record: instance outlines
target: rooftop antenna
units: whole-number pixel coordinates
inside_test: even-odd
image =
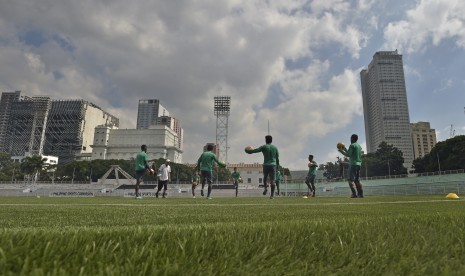
[[[453,124],[451,124],[450,129],[450,137],[448,138],[453,138],[455,135],[455,129],[453,128]]]

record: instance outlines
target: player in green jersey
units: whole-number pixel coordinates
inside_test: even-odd
[[[216,156],[212,151],[213,149],[213,145],[209,144],[208,146],[207,144],[207,151],[203,152],[199,158],[197,164],[197,170],[200,171],[201,179],[202,183],[201,196],[205,196],[203,190],[206,183],[208,183],[208,191],[207,198],[211,200],[212,180],[212,176],[213,162],[215,162],[221,167],[226,167],[226,164],[223,163],[218,160]]]
[[[360,171],[362,160],[362,150],[361,146],[357,143],[358,139],[358,135],[354,134],[351,137],[351,144],[347,150],[345,147],[339,149],[340,153],[349,158],[349,173],[348,182],[352,193],[351,198],[363,198],[363,191],[361,182],[360,177]],[[353,186],[355,182],[355,187]]]
[[[196,186],[200,183],[200,176],[197,170],[196,170],[193,175],[191,180],[192,186],[192,195],[194,199],[195,197],[195,190]]]
[[[307,197],[315,197],[316,192],[315,185],[316,171],[318,167],[318,163],[313,160],[314,156],[313,155],[309,155],[308,160],[308,167],[309,169],[305,182],[307,184],[308,188],[308,192]]]
[[[147,170],[149,173],[153,173],[153,172],[149,166],[148,161],[147,150],[147,146],[142,144],[141,148],[141,152],[140,152],[136,155],[135,164],[135,170],[136,182],[135,189],[136,199],[142,199],[142,197],[140,193],[139,192],[139,186],[142,181],[144,174],[145,174]]]
[[[270,199],[274,199],[275,183],[275,176],[277,167],[279,167],[279,153],[277,147],[272,144],[272,136],[268,134],[265,138],[266,144],[256,149],[248,149],[246,152],[249,154],[255,153],[262,152],[264,157],[263,170],[264,179],[263,177],[264,184],[264,188],[263,195],[266,195],[268,190],[268,179],[270,180],[271,192]]]
[[[237,168],[235,167],[234,166],[234,170],[231,174],[231,177],[233,181],[233,183],[235,190],[235,195],[237,198],[238,194],[238,187],[239,181],[241,177],[239,172],[237,172]]]

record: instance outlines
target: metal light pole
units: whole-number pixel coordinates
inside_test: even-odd
[[[16,181],[15,176],[15,168],[13,168],[12,181],[11,180],[12,183],[16,182],[15,179]]]
[[[368,179],[367,174],[367,164],[365,160],[365,175],[366,173],[365,177],[366,175],[366,181]]]
[[[74,182],[75,170],[75,166],[73,169],[72,180],[72,185]]]
[[[391,178],[391,174],[390,165],[389,158],[388,160],[388,168],[389,174],[389,178]]]
[[[441,173],[441,169],[439,156],[437,151],[437,158],[439,170],[440,175]]]
[[[288,194],[288,189],[287,176],[283,173],[284,178],[283,176],[283,178],[285,183],[286,189],[286,197]]]

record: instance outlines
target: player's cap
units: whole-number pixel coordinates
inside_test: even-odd
[[[166,162],[170,162],[170,159],[167,159]]]

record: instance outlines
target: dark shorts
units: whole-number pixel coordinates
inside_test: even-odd
[[[168,180],[163,181],[159,180],[158,183],[158,188],[160,191],[163,187],[164,190],[167,190],[167,186]]]
[[[267,180],[275,180],[276,168],[276,166],[274,165],[263,165],[263,172],[264,180],[265,187],[267,184]]]
[[[348,179],[349,181],[360,182],[360,170],[361,166],[359,165],[349,165],[349,177]]]
[[[203,184],[208,183],[209,185],[212,184],[212,176],[210,171],[201,171],[201,183]]]
[[[136,179],[137,179],[141,180],[145,174],[145,169],[141,170],[136,170],[136,174],[134,175],[136,175]]]
[[[305,183],[308,184],[314,184],[316,176],[317,175],[311,174],[309,173],[306,178]]]

